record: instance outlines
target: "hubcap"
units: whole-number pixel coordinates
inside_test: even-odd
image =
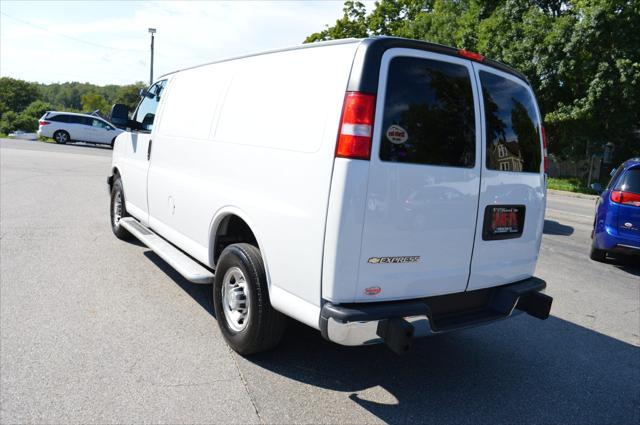
[[[67,138],[65,133],[58,133],[58,137],[57,140],[61,142],[62,142],[66,141]]]
[[[118,190],[116,194],[115,194],[113,206],[113,222],[114,226],[118,226],[119,222],[122,217],[122,192]]]
[[[225,319],[230,328],[237,332],[241,331],[246,328],[249,318],[249,301],[250,303],[248,284],[242,271],[237,267],[232,267],[224,275],[222,287],[222,302]]]

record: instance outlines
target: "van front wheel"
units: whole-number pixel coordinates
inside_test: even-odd
[[[243,355],[247,355],[271,349],[279,343],[283,336],[285,324],[285,316],[272,308],[269,297],[264,264],[259,251],[255,246],[243,242],[226,247],[221,255],[216,268],[213,296],[215,313],[219,327],[226,341],[233,350]]]

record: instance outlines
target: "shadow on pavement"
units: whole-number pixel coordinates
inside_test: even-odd
[[[552,235],[569,236],[574,233],[574,228],[570,226],[562,224],[556,221],[544,219],[544,224],[543,233],[545,234]]]
[[[607,258],[606,262],[623,271],[636,276],[640,276],[640,256],[636,255],[636,256],[620,254],[616,253],[617,254],[611,254]]]
[[[111,145],[101,144],[93,144],[82,142],[70,142],[64,145],[68,146],[72,146],[84,148],[94,148],[104,150],[112,150],[110,146]]]
[[[188,281],[154,252],[150,250],[144,252],[144,255],[151,261],[197,302],[201,305],[201,307],[215,317],[213,306],[213,285],[208,285],[194,284]]]
[[[382,346],[349,348],[325,342],[316,331],[298,323],[290,325],[284,341],[275,351],[253,357],[249,360],[270,371],[307,384],[335,391],[348,392],[351,400],[385,422],[394,423],[595,423],[637,424],[640,420],[640,349],[631,345],[554,317],[542,322],[527,316],[520,316],[492,325],[419,340],[408,355],[398,357]],[[397,401],[389,404],[368,400],[358,393],[379,385]]]
[[[383,421],[390,423],[594,423],[638,424],[640,420],[640,348],[555,317],[542,321],[523,315],[504,321],[477,328],[417,340],[412,351],[403,357],[397,356],[381,345],[365,347],[345,347],[325,341],[317,330],[290,319],[282,344],[273,351],[248,357],[248,361],[258,366],[258,374],[278,374],[292,380],[323,389],[348,393],[349,399]],[[151,250],[144,254],[207,311],[213,315],[212,286],[190,284]],[[372,388],[380,388],[392,396],[393,402],[383,403],[368,399],[368,390]],[[273,380],[252,379],[250,386],[255,391],[278,392],[272,386]]]

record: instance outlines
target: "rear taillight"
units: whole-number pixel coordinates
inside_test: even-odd
[[[50,122],[42,120],[40,120],[39,123],[40,126],[44,126],[50,124]]]
[[[612,191],[610,196],[612,201],[616,203],[627,205],[640,206],[640,194],[633,193],[629,192],[619,191]]]
[[[356,92],[347,92],[345,97],[339,131],[336,149],[336,157],[367,160],[370,158],[375,110],[375,95],[367,94]]]
[[[543,145],[543,156],[544,172],[547,173],[549,168],[548,165],[549,165],[548,160],[548,149],[547,151],[548,144],[545,130],[543,125],[541,125],[541,133]]]
[[[478,53],[469,51],[464,49],[459,49],[458,51],[458,55],[467,59],[473,60],[478,62],[482,62],[486,59],[485,58],[484,56]]]

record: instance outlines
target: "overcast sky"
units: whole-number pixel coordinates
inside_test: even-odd
[[[145,1],[41,1],[14,1],[0,0],[0,75],[40,82],[82,81],[98,84],[126,84],[149,79],[149,26],[157,29],[155,48],[155,76],[188,66],[253,52],[300,44],[308,34],[323,29],[325,24],[333,24],[342,14],[343,1],[221,1],[199,2]]]

